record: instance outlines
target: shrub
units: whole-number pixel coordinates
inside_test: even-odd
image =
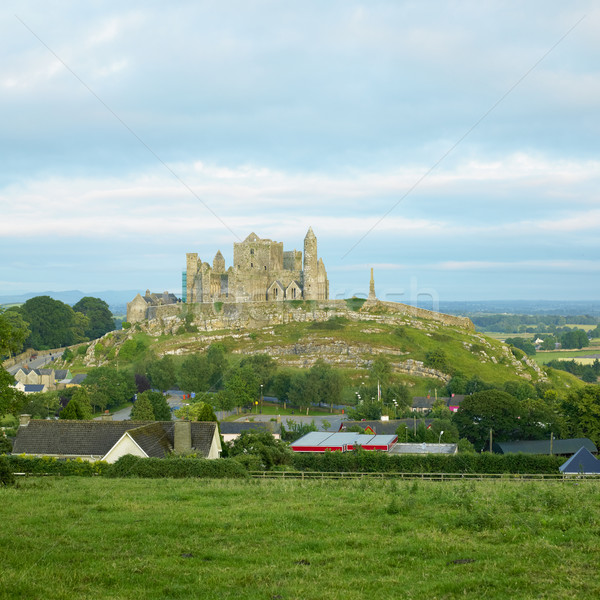
[[[142,458],[131,455],[127,455],[122,457],[107,469],[106,475],[110,477],[171,478],[244,478],[248,476],[245,468],[237,461],[230,459],[215,459],[172,457],[166,459],[154,458]]]
[[[353,452],[326,452],[321,454],[311,453],[294,453],[293,466],[300,470],[322,472],[363,472],[446,473],[471,473],[494,474],[510,473],[515,474],[559,474],[558,468],[565,458],[554,456],[519,454],[509,454],[503,455],[484,453],[461,453],[454,455],[400,455],[358,450]]]
[[[339,330],[343,329],[348,320],[347,318],[338,316],[339,317],[332,317],[325,321],[316,321],[311,323],[310,328],[318,330]]]
[[[0,485],[5,486],[13,485],[15,483],[15,479],[12,468],[9,462],[5,456],[0,456]]]
[[[12,450],[12,443],[7,438],[3,436],[1,432],[0,433],[0,456],[1,454],[10,453]]]
[[[345,300],[346,305],[349,310],[355,311],[359,311],[362,307],[363,305],[366,301],[366,299],[362,298],[353,297]]]
[[[84,476],[103,475],[109,463],[101,461],[93,462],[85,461],[79,458],[75,459],[57,459],[53,457],[44,457],[40,458],[32,457],[27,457],[23,455],[13,455],[7,457],[13,472],[32,474],[46,474],[68,476]]]

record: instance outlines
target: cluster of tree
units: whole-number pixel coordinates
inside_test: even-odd
[[[10,343],[8,351],[14,354],[19,352],[25,347],[40,350],[72,345],[84,341],[97,338],[114,329],[114,320],[107,304],[99,298],[84,297],[72,307],[48,296],[39,296],[29,299],[22,306],[8,308],[0,317],[0,329],[10,328]]]
[[[499,314],[477,314],[470,317],[475,326],[482,331],[489,331],[505,333],[550,333],[555,334],[565,332],[569,330],[566,325],[570,324],[593,325],[598,325],[600,321],[597,317],[586,315],[572,315],[567,317],[560,315],[531,315],[517,314],[513,315]]]
[[[597,416],[600,412],[600,386],[589,385],[579,390],[571,392],[565,400],[559,402],[552,390],[548,391],[544,399],[536,398],[519,399],[505,391],[494,389],[485,390],[466,397],[462,402],[459,409],[452,417],[452,422],[458,429],[459,437],[468,439],[477,450],[484,449],[489,442],[490,430],[495,441],[548,439],[551,433],[557,438],[576,437],[589,437],[595,444],[600,444],[600,421]]]
[[[589,345],[589,336],[585,331],[578,329],[568,329],[567,331],[558,336],[547,334],[540,334],[539,338],[543,341],[540,345],[540,350],[554,350],[559,342],[562,349],[580,349]],[[531,356],[536,354],[536,349],[535,342],[538,338],[537,335],[530,339],[519,337],[506,338],[505,342],[521,350]]]
[[[563,370],[581,378],[584,382],[591,383],[596,383],[600,374],[600,361],[596,358],[591,365],[580,364],[574,360],[567,361],[555,360],[549,361],[545,366],[559,370]]]
[[[395,416],[402,413],[411,405],[412,399],[407,387],[393,380],[391,363],[387,357],[379,355],[375,358],[370,366],[367,381],[362,383],[355,391],[357,402],[356,406],[348,412],[349,417],[354,420],[378,420],[384,412],[393,414]]]

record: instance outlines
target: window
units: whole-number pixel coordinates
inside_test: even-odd
[[[250,267],[252,268],[253,267],[253,263],[250,263]]]
[[[253,255],[254,255],[254,249],[250,249],[250,254]]]

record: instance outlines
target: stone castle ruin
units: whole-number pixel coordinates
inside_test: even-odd
[[[219,250],[213,260],[212,266],[207,262],[202,262],[197,253],[187,253],[186,258],[186,269],[183,275],[183,301],[187,303],[207,303],[219,301],[236,303],[293,300],[327,300],[329,296],[329,284],[323,260],[317,256],[317,239],[310,226],[304,240],[304,256],[298,250],[284,251],[282,242],[259,238],[255,233],[251,233],[243,242],[233,244],[233,265],[227,268],[222,254]]]

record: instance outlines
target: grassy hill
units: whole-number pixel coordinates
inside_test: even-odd
[[[391,317],[358,308],[348,316],[334,316],[320,321],[310,320],[311,312],[306,310],[306,321],[296,315],[296,320],[287,323],[248,328],[240,327],[207,331],[186,331],[202,325],[186,323],[165,325],[157,320],[134,325],[131,329],[111,333],[92,343],[70,363],[73,372],[82,372],[92,367],[106,364],[126,368],[154,357],[173,355],[176,361],[181,361],[185,355],[204,352],[212,343],[222,343],[229,352],[229,361],[234,364],[246,356],[263,353],[272,356],[279,366],[291,369],[309,368],[319,358],[345,372],[350,385],[358,385],[375,356],[384,355],[390,360],[397,380],[410,386],[412,395],[420,395],[443,387],[455,373],[470,378],[476,375],[488,383],[501,384],[507,381],[528,381],[534,384],[548,379],[553,386],[563,390],[580,384],[579,380],[567,373],[547,373],[535,362],[517,350],[513,351],[504,343],[463,327],[447,325],[439,320],[413,316]],[[439,356],[433,362],[430,354],[435,351]]]

